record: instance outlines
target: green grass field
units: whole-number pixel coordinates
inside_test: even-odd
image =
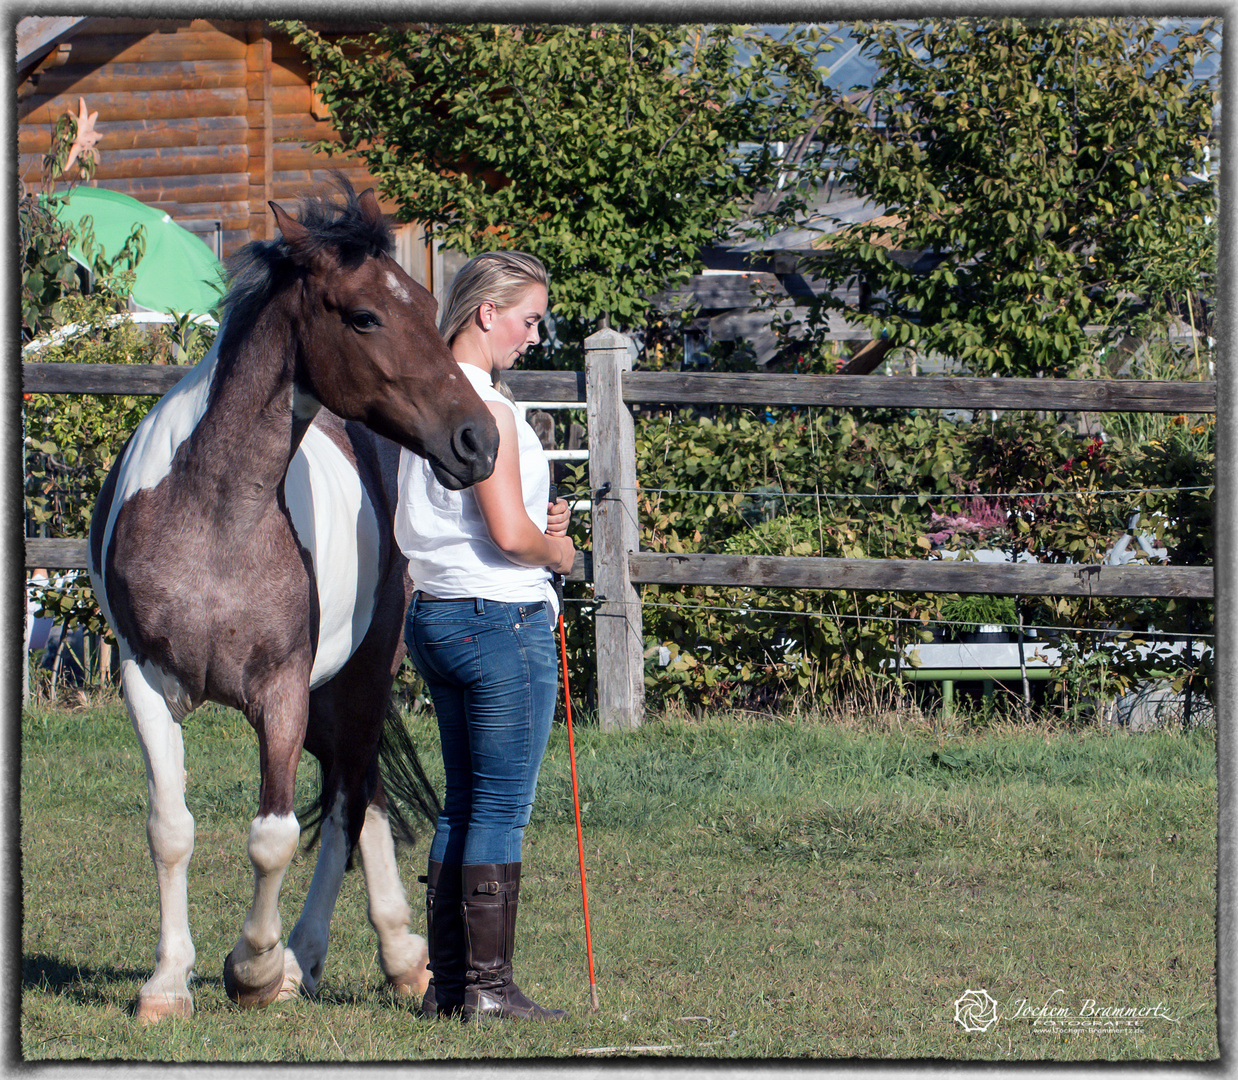
[[[23,715],[21,768],[22,940],[21,1054],[24,1060],[331,1061],[607,1057],[1199,1061],[1216,1059],[1216,732],[1131,735],[1007,730],[953,737],[924,728],[731,717],[698,722],[655,716],[639,732],[610,736],[578,723],[576,735],[599,1009],[590,1011],[566,732],[555,727],[526,844],[516,975],[531,997],[574,1013],[561,1024],[432,1024],[417,1019],[414,1002],[392,999],[378,969],[360,873],[348,874],[339,902],[321,995],[255,1012],[236,1011],[222,993],[222,960],[235,941],[253,888],[244,843],[258,785],[256,739],[238,714],[208,706],[186,720],[188,799],[198,825],[190,875],[190,916],[198,954],[197,1015],[143,1030],[128,1011],[152,963],[157,930],[155,883],[145,844],[145,774],[123,707],[113,703],[75,710],[34,708]],[[285,934],[294,923],[312,871],[312,854],[294,862],[281,895]],[[401,856],[418,930],[423,930],[423,844]],[[411,724],[431,776],[441,777],[434,727],[422,717]],[[955,1012],[966,991],[983,991],[996,1005],[962,1013],[979,1031],[965,1031]],[[307,794],[315,770],[301,768]]]

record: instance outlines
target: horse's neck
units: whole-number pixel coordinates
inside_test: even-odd
[[[294,416],[293,360],[295,347],[286,319],[262,317],[233,350],[218,357],[214,388],[197,430],[192,451],[194,471],[211,487],[214,497],[244,499],[257,507],[274,501],[285,472],[313,416]]]

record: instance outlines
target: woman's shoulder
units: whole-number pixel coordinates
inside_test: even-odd
[[[517,430],[527,423],[519,407],[514,400],[494,387],[486,387],[483,392],[479,390],[479,395],[495,417],[500,422],[509,417]]]

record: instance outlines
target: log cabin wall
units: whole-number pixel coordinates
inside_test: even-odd
[[[79,96],[97,114],[100,159],[93,184],[124,193],[167,212],[174,220],[202,236],[224,259],[250,240],[273,237],[274,223],[267,200],[289,204],[327,182],[329,169],[340,168],[358,191],[378,184],[361,163],[351,159],[311,153],[306,144],[337,134],[311,92],[309,67],[292,41],[261,20],[90,18],[18,74],[18,170],[28,190],[41,181],[41,156],[49,149],[55,122],[67,112],[77,114]],[[434,260],[420,225],[397,225],[397,257],[414,278],[431,289],[443,287],[433,273]],[[396,204],[382,199],[382,208],[394,223]]]

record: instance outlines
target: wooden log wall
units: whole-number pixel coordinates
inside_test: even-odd
[[[273,223],[267,199],[289,203],[326,183],[329,169],[340,168],[359,190],[377,183],[360,162],[309,153],[307,142],[338,138],[329,120],[311,115],[310,70],[295,45],[264,22],[196,19],[95,18],[69,39],[67,60],[21,81],[18,86],[18,174],[32,190],[41,180],[41,156],[49,149],[56,120],[67,112],[77,115],[79,96],[98,117],[100,163],[95,175],[95,185],[122,192],[166,211],[177,222],[219,220],[224,258],[250,240],[272,235]],[[393,215],[396,205],[384,201],[383,210]]]

